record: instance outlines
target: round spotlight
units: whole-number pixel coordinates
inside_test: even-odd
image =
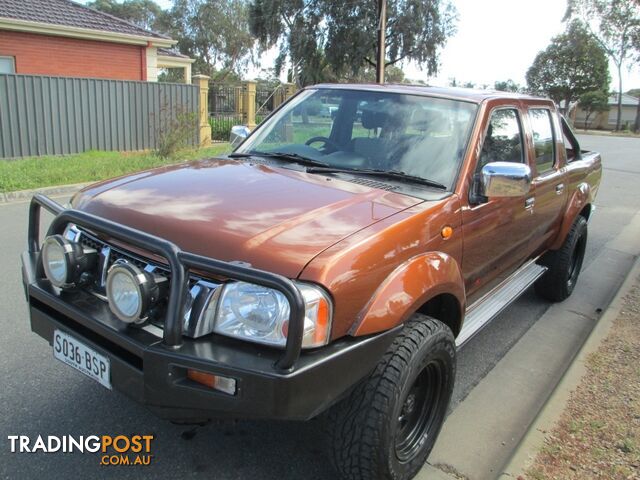
[[[97,252],[92,249],[85,249],[77,243],[71,242],[60,235],[54,235],[46,238],[42,247],[42,259],[45,275],[54,286],[61,288],[73,287],[79,281],[82,274],[87,271],[94,265],[97,258]]]
[[[127,262],[121,262],[113,265],[109,270],[106,285],[107,298],[111,311],[122,321],[128,323],[140,323],[145,321],[149,308],[155,304],[160,298],[160,283],[164,286],[167,278],[155,276],[151,273],[141,270],[136,266]]]

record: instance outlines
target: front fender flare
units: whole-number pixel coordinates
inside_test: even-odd
[[[362,311],[352,330],[352,335],[357,336],[365,335],[387,330],[402,323],[430,299],[442,294],[449,294],[455,297],[461,310],[460,320],[465,307],[465,296],[464,283],[458,263],[450,255],[440,252],[429,252],[411,258],[396,268],[379,287],[374,294],[371,300]]]

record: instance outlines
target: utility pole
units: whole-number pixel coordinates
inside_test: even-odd
[[[386,56],[385,52],[386,40],[386,0],[379,0],[379,14],[378,37],[378,52],[376,76],[376,82],[380,84],[384,84],[385,74],[385,68]]]

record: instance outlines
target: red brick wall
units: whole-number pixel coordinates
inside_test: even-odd
[[[129,80],[146,80],[146,47],[114,43],[10,31],[0,30],[0,56],[14,56],[16,73],[61,76],[103,78]]]

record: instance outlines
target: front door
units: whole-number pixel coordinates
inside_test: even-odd
[[[532,215],[531,204],[534,198],[532,190],[527,195],[519,197],[488,198],[485,202],[474,204],[470,203],[463,208],[463,224],[464,246],[462,267],[468,299],[470,304],[482,293],[502,279],[502,275],[527,258]],[[521,163],[527,162],[527,151],[525,147],[521,117],[518,108],[514,107],[500,107],[492,111],[485,136],[483,146],[475,170],[477,175],[487,163],[498,161],[515,162]]]

